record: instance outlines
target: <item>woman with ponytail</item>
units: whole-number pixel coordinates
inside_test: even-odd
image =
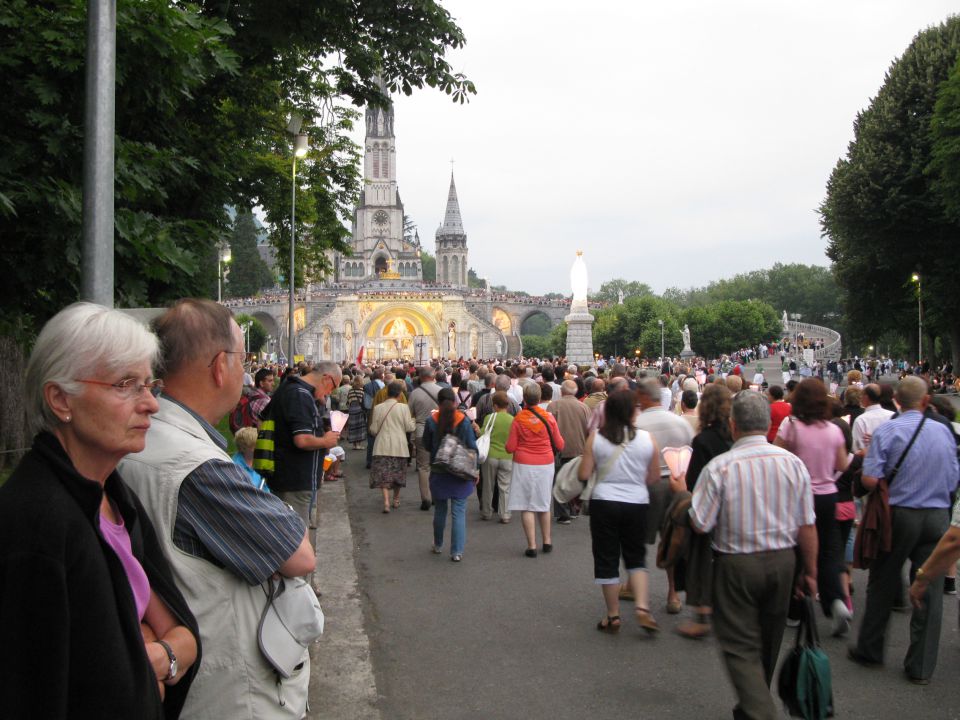
[[[466,527],[465,517],[467,500],[475,489],[476,483],[446,472],[431,469],[429,480],[434,509],[434,532],[433,553],[441,554],[448,508],[451,515],[451,560],[459,563],[462,559],[465,545]],[[442,388],[438,394],[438,408],[432,411],[425,424],[422,446],[429,449],[431,464],[435,461],[438,450],[445,435],[453,433],[465,447],[476,451],[476,436],[471,423],[463,412],[456,409],[456,395],[451,388]]]

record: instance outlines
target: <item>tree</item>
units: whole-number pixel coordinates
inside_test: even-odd
[[[667,355],[675,355],[683,348],[679,333],[683,325],[678,307],[654,295],[629,297],[622,305],[614,304],[596,311],[593,332],[594,350],[604,355],[616,355],[633,356],[638,349],[641,356],[659,356],[661,348],[660,320],[664,320],[664,347]]]
[[[249,212],[241,212],[235,219],[230,244],[231,252],[230,271],[227,277],[226,287],[228,297],[246,297],[255,296],[262,288],[273,286],[273,276],[270,269],[262,259],[257,248],[257,229],[253,214]]]
[[[523,349],[523,355],[527,357],[535,357],[543,359],[554,356],[554,344],[549,336],[538,335],[522,335],[521,338]]]
[[[459,103],[475,90],[471,82],[450,68],[445,51],[463,45],[463,35],[447,11],[432,0],[398,4],[389,0],[359,0],[349,3],[300,3],[294,12],[279,12],[266,0],[190,3],[174,1],[145,0],[117,5],[116,175],[115,179],[117,303],[122,306],[158,305],[179,296],[206,294],[215,284],[215,247],[228,236],[230,223],[224,208],[262,206],[280,256],[289,255],[291,159],[285,118],[295,109],[303,115],[313,150],[298,166],[297,258],[306,278],[325,272],[327,249],[345,249],[343,218],[349,216],[359,189],[358,148],[348,139],[356,112],[334,102],[341,97],[356,105],[387,103],[380,80],[389,92],[409,93],[425,85],[439,89]],[[76,0],[33,3],[26,0],[0,0],[0,27],[3,32],[0,123],[5,159],[0,165],[0,231],[11,266],[20,268],[4,287],[5,332],[23,326],[28,337],[52,314],[77,297],[79,282],[86,2]]]
[[[912,272],[919,272],[931,332],[949,335],[956,364],[960,340],[960,317],[954,312],[960,301],[960,283],[956,283],[960,262],[954,249],[959,223],[944,199],[957,172],[952,144],[956,92],[947,81],[955,69],[960,48],[960,18],[952,17],[942,24],[919,32],[901,57],[893,61],[882,86],[867,108],[858,114],[854,126],[854,139],[830,175],[826,196],[820,208],[821,222],[837,282],[843,289],[849,332],[855,344],[870,342],[891,328],[916,338],[916,288],[910,281]],[[943,100],[939,114],[935,117],[937,99]]]
[[[421,250],[420,258],[422,271],[422,277],[424,282],[436,282],[436,257],[425,250]]]
[[[715,358],[742,348],[778,339],[781,333],[781,321],[776,311],[768,304],[754,300],[738,301],[726,300],[708,305],[691,307],[684,311],[683,321],[690,327],[692,349],[699,355]]]
[[[476,289],[484,289],[486,286],[484,279],[479,278],[475,270],[472,267],[468,269],[468,287]]]
[[[653,295],[653,291],[647,284],[636,281],[628,281],[621,278],[615,278],[602,284],[599,291],[592,296],[590,299],[598,302],[617,303],[619,300],[619,292],[622,291],[625,299],[629,297],[640,297]]]
[[[247,331],[248,337],[246,344],[249,352],[253,353],[260,352],[265,345],[267,340],[268,334],[262,323],[254,317],[244,314],[240,314],[235,317],[236,322],[243,328],[248,322],[250,326]]]

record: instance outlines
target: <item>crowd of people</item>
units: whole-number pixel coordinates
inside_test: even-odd
[[[318,525],[317,487],[343,478],[344,444],[365,455],[368,485],[382,496],[384,516],[400,507],[408,473],[416,472],[420,510],[433,511],[430,550],[461,564],[469,554],[466,517],[474,495],[480,520],[521,525],[516,551],[531,560],[554,551],[553,530],[588,510],[594,575],[604,607],[596,630],[609,634],[621,631],[623,603],[632,603],[636,625],[650,635],[661,630],[650,597],[648,548],[660,539],[669,614],[691,613],[676,629],[687,638],[715,635],[737,696],[736,718],[780,717],[769,689],[786,625],[799,616],[798,598],[816,597],[836,636],[850,634],[855,612],[863,616],[848,658],[866,666],[883,663],[889,617],[895,607],[915,606],[904,670],[914,684],[930,683],[937,663],[943,596],[956,593],[956,562],[960,555],[960,505],[950,514],[960,479],[952,404],[933,390],[922,365],[895,385],[848,366],[840,384],[790,370],[782,387],[741,364],[753,353],[684,362],[603,361],[592,367],[548,360],[462,360],[416,367],[402,362],[369,367],[350,362],[301,363],[287,368],[246,365],[242,331],[223,304],[189,299],[177,302],[147,328],[120,312],[81,302],[66,308],[44,326],[29,360],[24,386],[34,444],[0,492],[0,562],[6,578],[31,577],[30,592],[0,592],[0,641],[13,658],[0,700],[10,717],[165,717],[302,718],[306,714],[310,667],[306,647],[285,671],[263,649],[259,632],[277,580],[291,588],[311,586],[317,561],[310,530]],[[855,610],[852,591],[854,531],[864,493],[886,499],[890,520],[870,562],[865,602]],[[585,492],[566,503],[554,497],[555,475],[570,463]],[[228,415],[238,451],[232,456],[217,426]],[[688,447],[689,465],[670,461]]]

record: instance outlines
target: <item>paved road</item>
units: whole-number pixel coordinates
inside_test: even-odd
[[[346,484],[335,483],[323,487],[321,529],[332,546],[353,547],[358,591],[354,598],[363,611],[363,627],[351,627],[352,620],[332,614],[338,600],[328,597],[337,585],[336,575],[354,568],[327,571],[329,583],[323,579],[329,629],[350,640],[345,654],[329,636],[319,643],[316,674],[325,685],[315,694],[313,718],[352,718],[351,699],[339,691],[355,667],[364,678],[368,637],[375,684],[377,713],[385,719],[564,718],[729,718],[734,700],[713,640],[688,641],[671,632],[680,618],[665,614],[665,579],[660,571],[652,573],[652,607],[664,631],[653,639],[642,634],[629,617],[633,605],[624,604],[625,625],[617,637],[599,633],[593,627],[604,611],[598,590],[593,584],[587,517],[554,529],[555,553],[529,560],[522,555],[524,544],[517,520],[508,525],[480,521],[475,499],[469,502],[465,559],[459,565],[430,553],[432,512],[420,512],[414,473],[410,472],[401,509],[382,515],[380,492],[368,489],[362,453],[349,453]],[[946,598],[939,667],[932,684],[924,689],[907,683],[900,668],[908,630],[908,615],[893,615],[887,668],[867,671],[845,660],[846,641],[829,637],[828,620],[821,620],[821,633],[832,664],[838,718],[899,718],[922,713],[924,720],[960,718],[960,635],[957,631],[957,598]],[[371,717],[371,704],[362,679],[353,698],[358,716]],[[329,513],[341,513],[345,497],[351,531],[337,518],[340,530],[331,536]],[[863,608],[865,574],[857,571],[855,604],[858,612]],[[319,560],[324,565],[324,548],[321,541]]]

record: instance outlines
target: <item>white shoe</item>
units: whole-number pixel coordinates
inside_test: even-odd
[[[852,615],[843,600],[839,599],[835,599],[831,605],[831,613],[833,622],[832,633],[833,637],[843,637],[849,632]]]

